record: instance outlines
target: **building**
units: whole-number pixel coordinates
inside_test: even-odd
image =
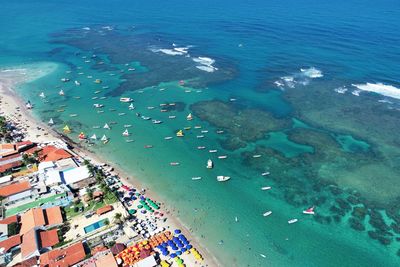
[[[0,144],[0,174],[20,167],[23,165],[22,157],[22,153],[26,153],[31,154],[37,150],[36,144],[30,141],[23,141],[25,142],[20,142],[13,144]]]
[[[9,204],[13,204],[23,200],[28,199],[32,197],[32,195],[35,195],[33,190],[29,181],[21,181],[19,182],[11,183],[11,184],[4,186],[0,188],[0,196],[4,197],[4,202]]]
[[[34,208],[29,210],[21,215],[21,227],[20,234],[23,235],[32,229],[36,229],[44,227],[44,229],[48,229],[48,228],[60,225],[63,223],[63,218],[61,212],[60,206],[55,206],[50,208],[45,209],[39,208]]]
[[[96,214],[100,216],[100,215],[104,214],[113,210],[113,206],[111,205],[107,205],[103,207],[96,210]]]
[[[41,255],[40,258],[40,267],[68,267],[78,263],[85,259],[86,253],[82,242],[79,242],[65,248],[52,250]]]
[[[43,147],[41,151],[39,153],[39,162],[54,161],[52,162],[73,157],[70,153],[63,149],[50,145]]]
[[[62,182],[74,189],[77,189],[85,187],[87,187],[96,183],[96,180],[91,173],[86,165],[84,165],[79,167],[61,172],[60,173]]]
[[[5,240],[1,241],[0,242],[0,266],[4,266],[5,265],[11,261],[14,254],[18,253],[19,249],[20,249],[21,239],[20,235],[15,235]]]
[[[33,257],[37,257],[41,255],[41,253],[49,251],[55,245],[59,243],[58,235],[57,233],[57,229],[46,231],[41,229],[37,230],[34,227],[22,236],[21,253],[22,259],[28,259]]]

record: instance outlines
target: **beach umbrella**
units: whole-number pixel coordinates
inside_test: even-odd
[[[170,254],[171,259],[172,258],[175,258],[177,255],[174,253]]]
[[[188,245],[186,248],[189,250],[192,249],[192,245]]]
[[[181,251],[177,251],[176,253],[177,255],[181,255],[183,253]]]
[[[185,248],[183,248],[181,249],[182,253],[186,252],[188,250]]]
[[[175,229],[174,232],[176,234],[180,234],[181,232],[181,230],[177,229]]]

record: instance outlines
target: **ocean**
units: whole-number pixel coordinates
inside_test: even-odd
[[[400,2],[394,0],[272,1],[121,1],[5,1],[1,0],[0,33],[0,68],[55,68],[49,75],[20,86],[17,92],[24,100],[34,103],[33,115],[45,123],[52,117],[59,132],[67,124],[72,130],[68,137],[78,142],[78,133],[100,138],[105,134],[109,139],[107,145],[98,140],[84,146],[124,169],[176,210],[176,215],[217,258],[225,266],[400,266],[400,144],[397,137],[400,126],[400,32]],[[120,97],[132,97],[135,110],[128,109],[129,103],[120,103]],[[232,177],[228,182],[216,182],[219,175]],[[214,169],[206,169],[207,159],[213,159]],[[314,207],[315,215],[302,214],[309,207]],[[130,137],[121,136],[125,128],[129,130]],[[184,137],[176,137],[177,130],[183,130]],[[105,123],[110,124],[111,130],[102,128]],[[262,216],[266,211],[273,211],[270,216]],[[179,162],[179,166],[171,166],[170,162]],[[290,219],[297,219],[297,223],[289,224]],[[186,120],[190,112],[194,120]],[[61,88],[66,95],[58,95]],[[260,190],[269,185],[271,190]],[[45,98],[38,97],[43,91]]]

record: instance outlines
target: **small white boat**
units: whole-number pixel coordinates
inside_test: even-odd
[[[229,180],[232,178],[229,176],[217,176],[217,181],[220,182],[224,182]]]
[[[218,156],[218,159],[225,159],[229,156],[225,155],[220,155],[222,156]]]
[[[303,211],[303,214],[314,215],[315,214],[314,209],[316,207],[312,207],[308,208],[308,209]]]
[[[202,130],[201,133],[208,133],[210,131],[206,130]]]
[[[214,150],[209,150],[209,153],[217,153],[217,150],[213,149]]]
[[[266,190],[270,190],[271,188],[271,186],[264,186],[266,187],[261,187],[261,190],[265,191]]]
[[[154,109],[156,107],[152,106],[148,106],[147,109],[150,110]]]
[[[61,81],[63,82],[67,82],[71,79],[65,78],[61,78]]]
[[[174,115],[172,115],[167,117],[170,119],[175,119],[177,117]]]
[[[254,158],[259,158],[263,155],[257,154],[255,155],[251,156]]]
[[[133,99],[128,97],[121,97],[120,100],[120,102],[128,103],[133,101]]]
[[[129,136],[129,132],[128,129],[124,129],[126,130],[121,134],[124,136]]]
[[[75,80],[74,82],[76,86],[80,86],[81,84],[79,81]]]
[[[235,216],[235,222],[238,222],[238,218],[239,217]]]
[[[102,92],[99,90],[97,91],[95,91],[94,94],[98,94]]]
[[[99,129],[100,127],[101,126],[96,126],[98,125],[91,127],[94,129]]]
[[[64,96],[65,94],[63,90],[61,89],[59,92],[60,97],[61,96]]]
[[[200,138],[204,138],[204,135],[197,135],[196,137],[200,139]]]
[[[170,140],[174,137],[170,136],[168,136],[163,138],[166,140]]]
[[[70,114],[70,117],[74,117],[78,116],[78,114]]]
[[[193,177],[190,179],[195,180],[199,180],[203,178],[199,176],[197,177]]]
[[[118,116],[123,116],[127,114],[125,113],[121,112],[123,113],[118,113]]]
[[[198,146],[197,149],[199,150],[203,150],[207,147],[203,146]]]
[[[211,159],[210,158],[207,162],[207,169],[212,169],[213,167],[213,163]]]
[[[272,214],[272,211],[267,211],[262,215],[265,217],[266,217]]]
[[[160,120],[152,120],[152,123],[155,124],[160,124],[163,122]]]
[[[260,254],[261,257],[266,258],[266,255],[262,254]]]
[[[91,98],[93,100],[95,100],[99,98],[96,96]]]
[[[95,107],[93,108],[100,108],[105,107],[103,106],[105,105],[96,103],[92,105]]]
[[[133,142],[135,141],[131,139],[127,139],[126,142],[129,143]]]
[[[38,95],[42,98],[45,98],[45,96],[44,92],[42,92]]]
[[[140,117],[144,120],[150,120],[151,118],[152,117],[142,116]]]
[[[193,127],[196,129],[201,129],[203,127],[201,126],[197,126],[199,125]]]
[[[135,108],[133,104],[134,103],[131,103],[128,108],[130,109],[128,110],[134,110]]]
[[[221,134],[225,132],[223,130],[219,130],[215,132],[218,134]]]
[[[193,120],[193,117],[191,113],[189,113],[186,118],[188,121]]]
[[[160,88],[159,91],[164,91],[166,89],[164,88]]]
[[[99,99],[103,100],[107,98],[105,96],[103,96],[99,98]]]
[[[106,123],[105,124],[103,127],[105,129],[111,130],[109,129],[111,129],[109,125]]]
[[[230,101],[233,102],[237,100],[238,99],[232,98],[230,98]]]
[[[125,124],[124,126],[125,128],[129,128],[133,126],[130,124]]]
[[[178,162],[170,162],[171,167],[172,166],[177,166],[181,164]]]
[[[54,123],[53,119],[51,118],[48,123],[49,125],[53,125]]]
[[[288,221],[288,224],[292,224],[298,222],[298,219],[292,219]]]
[[[94,140],[97,140],[97,138],[96,134],[93,134],[90,138]]]
[[[260,175],[265,176],[266,176],[270,174],[270,172],[265,172]]]
[[[104,110],[98,110],[97,113],[104,113]]]
[[[108,86],[102,86],[102,89],[108,89],[110,87]]]
[[[135,68],[128,68],[128,71],[135,71]]]

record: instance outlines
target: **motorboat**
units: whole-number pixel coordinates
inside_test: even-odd
[[[209,150],[209,153],[217,153],[217,150],[215,149],[211,150]]]
[[[96,125],[91,127],[94,129],[99,129],[101,127],[97,125]]]
[[[303,215],[304,214],[314,215],[315,214],[314,209],[316,207],[311,207],[303,211]]]
[[[197,135],[196,137],[200,139],[200,138],[204,138],[204,135]]]
[[[229,156],[225,155],[220,155],[222,156],[218,156],[218,159],[225,159]]]
[[[235,216],[235,222],[238,222],[238,218],[239,217]]]
[[[251,156],[254,158],[259,158],[263,155],[257,154],[255,155]]]
[[[203,127],[198,125],[193,127],[196,129],[201,129]]]
[[[265,211],[267,212],[263,213],[263,216],[266,217],[272,214],[272,211]]]
[[[144,148],[149,149],[149,148],[153,148],[153,146],[151,145],[145,145]]]
[[[178,162],[171,162],[170,165],[173,166],[177,166],[181,164]]]
[[[98,98],[100,97],[95,96],[95,97],[90,98],[93,100],[99,99]]]
[[[59,92],[60,97],[61,96],[64,96],[65,94],[63,90],[61,89]]]
[[[154,109],[156,107],[152,106],[148,106],[147,109],[150,110]]]
[[[213,162],[210,158],[207,162],[207,169],[212,169],[213,167]]]
[[[121,97],[120,100],[120,102],[129,103],[133,101],[133,99],[128,97]]]
[[[132,139],[127,139],[126,142],[129,143],[134,142],[134,140]]]
[[[288,224],[292,224],[298,222],[298,219],[294,218],[296,219],[292,219],[288,221]]]
[[[94,94],[98,94],[102,92],[99,90],[98,90],[94,92]]]
[[[270,172],[264,172],[260,175],[265,176],[266,176],[270,174]]]
[[[201,133],[208,133],[210,131],[206,130],[202,130]]]
[[[152,123],[155,124],[160,124],[163,122],[160,120],[152,120]]]
[[[126,130],[121,134],[124,136],[129,136],[130,135],[128,129],[124,129]]]
[[[215,132],[218,134],[221,134],[225,132],[223,130],[219,130]]]
[[[182,130],[179,130],[176,134],[177,137],[183,137],[184,135],[184,134]]]
[[[174,137],[170,136],[168,136],[163,138],[166,140],[170,140]]]
[[[77,114],[70,114],[70,117],[77,117],[79,115]]]
[[[193,117],[191,113],[189,113],[186,118],[188,121],[193,120]]]
[[[184,130],[190,130],[191,128],[189,125],[188,127],[184,127]]]
[[[232,178],[229,176],[217,176],[217,181],[220,182],[224,182],[229,180]]]
[[[170,119],[175,119],[177,117],[175,115],[171,115],[167,117]]]
[[[207,147],[203,146],[198,146],[197,149],[199,150],[203,150]]]
[[[117,114],[119,115],[117,116],[123,116],[127,114],[123,112],[122,112]]]
[[[152,117],[142,116],[140,117],[144,120],[150,120],[151,118]]]
[[[124,126],[125,128],[129,128],[133,126],[130,124],[125,124]]]
[[[261,257],[266,258],[266,255],[263,254],[259,254]]]
[[[199,180],[203,178],[199,176],[200,177],[192,177],[192,180]]]
[[[266,187],[261,187],[261,190],[265,191],[266,190],[270,190],[271,188],[271,186],[264,186]]]
[[[98,84],[102,83],[102,80],[100,79],[96,79],[94,82]]]
[[[92,105],[95,107],[93,108],[100,108],[105,107],[103,106],[105,105],[96,103]]]
[[[71,80],[67,78],[66,78],[61,78],[62,83],[63,82],[67,82]]]

